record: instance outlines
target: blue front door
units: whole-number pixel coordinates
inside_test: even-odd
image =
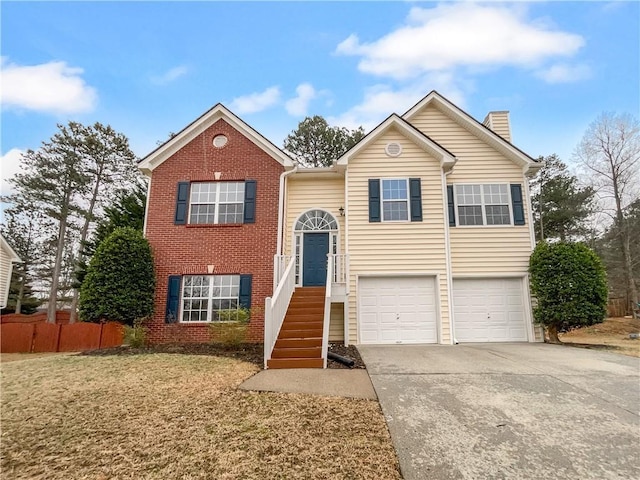
[[[323,286],[326,284],[327,267],[327,255],[329,251],[329,233],[304,233],[303,238],[303,286]]]

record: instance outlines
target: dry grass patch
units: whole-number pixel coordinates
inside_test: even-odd
[[[598,347],[607,348],[614,352],[636,357],[640,357],[640,340],[636,339],[630,339],[628,334],[640,332],[640,320],[630,318],[619,317],[615,318],[608,318],[602,323],[587,327],[576,329],[564,334],[559,335],[561,341],[587,347],[591,346]]]
[[[38,359],[44,357],[58,356],[69,355],[73,355],[73,353],[63,352],[48,352],[44,353],[0,353],[0,363],[4,363],[18,361]]]
[[[236,386],[258,370],[254,365],[227,358],[188,355],[150,354],[146,355],[98,357],[69,356],[3,364],[2,372],[2,477],[9,479],[126,479],[341,478],[400,478],[396,459],[379,405],[372,401],[283,394],[241,392]]]

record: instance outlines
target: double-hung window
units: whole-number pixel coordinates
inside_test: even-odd
[[[476,184],[474,185],[456,185],[456,202],[458,214],[459,225],[511,225],[511,218],[509,192],[509,186],[506,184]]]
[[[213,182],[209,183],[191,183],[189,224],[236,224],[243,223],[245,188],[245,182]]]
[[[408,179],[382,179],[382,194],[381,198],[382,204],[382,215],[383,221],[409,221],[409,208]]]
[[[240,275],[191,275],[183,277],[182,296],[182,305],[181,322],[211,322],[220,320],[219,312],[238,309],[239,305],[240,285]]]

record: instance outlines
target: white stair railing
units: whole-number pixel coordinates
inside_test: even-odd
[[[331,257],[335,257],[335,255],[327,254],[327,275],[325,297],[323,329],[322,346],[322,350],[323,368],[327,368],[328,346],[329,328],[331,312],[331,308],[332,286],[334,277],[333,272],[334,263]]]
[[[331,278],[332,278],[334,284],[346,284],[347,272],[348,254],[330,254],[329,262],[332,266],[333,269]]]
[[[272,297],[266,297],[265,302],[264,355],[264,365],[267,369],[267,360],[270,359],[290,302],[292,296],[295,289],[295,257],[291,257],[283,273]]]

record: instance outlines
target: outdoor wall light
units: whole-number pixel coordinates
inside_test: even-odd
[[[343,217],[344,215],[345,210],[344,207],[341,206],[339,209],[340,216]]]

